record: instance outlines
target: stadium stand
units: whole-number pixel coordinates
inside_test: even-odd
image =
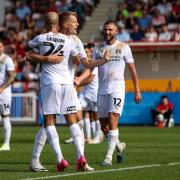
[[[13,92],[18,93],[33,91],[38,92],[38,81],[40,68],[39,64],[33,64],[25,63],[24,60],[27,43],[34,36],[45,31],[44,26],[44,14],[49,11],[55,11],[59,13],[63,11],[69,10],[77,12],[80,25],[80,29],[79,36],[84,43],[91,41],[97,43],[103,39],[102,33],[101,33],[103,22],[108,19],[116,20],[119,26],[119,32],[117,38],[120,40],[128,42],[132,48],[140,77],[140,82],[142,85],[144,92],[150,92],[154,91],[163,92],[179,92],[179,66],[180,30],[180,0],[131,0],[133,1],[125,0],[68,0],[50,0],[40,1],[36,0],[32,1],[28,0],[0,0],[1,4],[0,9],[0,37],[6,44],[6,51],[13,59],[16,66],[16,80],[13,86]],[[127,91],[130,92],[132,91],[131,85],[128,80],[129,76],[127,73]],[[169,63],[171,63],[171,67],[169,67]]]
[[[77,12],[80,28],[81,29],[86,21],[90,18],[92,12],[98,3],[98,1],[92,0],[83,1],[75,0],[50,0],[40,1],[36,0],[32,1],[26,0],[8,0],[1,2],[1,10],[2,8],[1,14],[4,18],[0,24],[0,38],[5,42],[6,46],[6,50],[9,55],[13,57],[14,62],[16,65],[16,71],[17,73],[14,91],[23,92],[30,90],[38,90],[38,86],[36,82],[38,79],[39,65],[35,64],[24,63],[25,57],[25,51],[27,46],[27,42],[31,39],[36,35],[45,32],[44,25],[44,13],[51,11],[55,11],[59,13],[68,10]],[[20,85],[18,89],[18,85]]]

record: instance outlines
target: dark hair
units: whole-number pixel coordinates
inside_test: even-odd
[[[95,44],[93,42],[89,42],[88,44],[87,42],[86,48],[91,48],[95,47]]]
[[[104,23],[104,27],[105,25],[114,24],[118,29],[118,25],[116,21],[112,20],[108,20]]]
[[[0,39],[0,43],[4,44],[3,40]]]
[[[168,100],[168,96],[167,95],[163,95],[162,94],[161,99],[163,99],[167,98]]]

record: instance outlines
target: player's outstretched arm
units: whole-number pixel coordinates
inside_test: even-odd
[[[5,88],[6,88],[11,84],[12,84],[15,78],[15,71],[8,71],[7,74],[7,78],[5,82],[0,86],[0,93],[2,93]]]
[[[141,102],[142,98],[140,90],[138,77],[134,63],[128,63],[128,65],[132,79],[133,80],[135,95],[134,99],[137,104]]]
[[[47,56],[45,56],[38,54],[33,51],[28,51],[26,54],[26,59],[31,62],[47,63],[50,63],[55,64],[59,63],[65,58],[62,56],[60,56],[56,54],[51,55]]]
[[[87,68],[91,68],[91,69],[95,67],[97,67],[106,63],[110,60],[111,56],[110,52],[109,51],[105,51],[103,55],[103,58],[101,59],[95,60],[91,59],[87,59],[87,58],[82,61],[82,64]]]
[[[75,65],[79,65],[81,63],[80,58],[79,56],[73,56],[72,59],[73,57],[73,62]]]
[[[75,75],[74,81],[75,85],[79,86],[83,85],[87,78],[88,79],[91,75],[91,70],[88,68],[86,68],[79,77],[76,77]]]

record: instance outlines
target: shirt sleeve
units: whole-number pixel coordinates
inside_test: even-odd
[[[98,67],[95,67],[92,72],[93,75],[97,75],[98,73]]]
[[[10,57],[7,58],[6,67],[7,71],[13,71],[15,69],[13,61]]]
[[[87,57],[84,47],[84,46],[81,40],[76,36],[72,36],[72,37],[75,42],[76,47],[79,53],[80,59],[83,59]]]
[[[124,59],[126,63],[133,63],[134,61],[134,60],[131,50],[130,46],[127,44],[126,45],[124,51]]]
[[[39,50],[40,40],[40,35],[37,36],[33,38],[33,39],[28,42],[28,46],[36,52],[40,51]]]
[[[77,56],[79,53],[76,45],[75,44],[75,43],[72,39],[71,44],[71,54],[69,55],[73,56]]]

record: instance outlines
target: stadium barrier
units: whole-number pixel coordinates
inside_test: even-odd
[[[25,123],[29,122],[34,123],[37,119],[37,97],[35,92],[29,92],[27,93],[13,93],[12,96],[11,113],[11,120],[12,122],[21,123]]]
[[[180,124],[180,118],[179,114],[180,104],[180,92],[172,93],[152,92],[153,93],[147,92],[149,93],[142,93],[142,101],[140,104],[136,104],[134,101],[134,93],[126,93],[125,100],[125,102],[123,112],[121,117],[119,120],[119,124],[134,125],[153,125],[153,120],[151,116],[151,110],[155,108],[160,101],[162,95],[168,95],[169,99],[174,105],[173,114],[175,125],[176,125]]]
[[[125,102],[123,112],[121,117],[119,120],[119,124],[128,125],[153,125],[153,121],[151,115],[151,109],[155,108],[160,101],[161,100],[161,96],[165,94],[168,95],[170,101],[173,102],[174,106],[173,116],[175,121],[175,125],[176,125],[180,124],[180,118],[179,114],[180,104],[180,92],[172,93],[164,93],[156,92],[152,93],[148,92],[148,93],[143,92],[142,95],[142,101],[140,104],[136,104],[134,101],[134,93],[130,92],[127,92],[125,98]],[[63,125],[67,123],[62,115],[58,115],[57,118],[57,124],[60,124]],[[41,107],[39,106],[38,120],[38,124],[42,124],[43,123],[43,119],[41,109]],[[40,101],[39,100],[39,105],[40,105]]]

